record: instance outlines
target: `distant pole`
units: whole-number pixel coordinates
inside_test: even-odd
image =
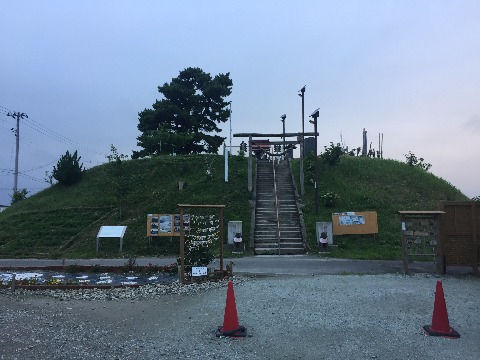
[[[248,150],[248,191],[250,191],[250,193],[253,189],[253,178],[252,180],[253,174],[253,168],[252,149],[252,135],[249,135]]]
[[[231,155],[232,153],[232,115],[231,104],[231,100],[229,103],[230,108],[229,106],[230,123],[230,147],[229,151]]]
[[[285,124],[286,114],[284,114],[281,116],[281,120],[283,124],[283,147],[284,159],[288,158],[287,157],[286,154],[285,137]]]
[[[228,151],[226,144],[224,142],[224,149],[225,167],[225,182],[228,182],[228,170],[229,172],[228,165],[229,165],[228,162],[229,158]]]
[[[315,211],[317,215],[318,213],[318,174],[317,143],[317,121],[319,114],[319,108],[318,108],[309,116],[313,118],[313,120],[310,120],[310,123],[314,124],[315,142],[315,161],[314,165],[315,169],[314,177],[315,195]]]
[[[301,89],[298,91],[301,93],[297,94],[302,98],[302,138],[303,148],[304,146],[304,132],[305,134],[304,125],[304,97],[306,86],[306,85]],[[304,158],[304,154],[301,154],[300,158]]]
[[[15,134],[16,138],[16,150],[15,163],[14,184],[13,192],[15,196],[15,194],[18,190],[18,172],[19,150],[19,123],[20,119],[27,118],[28,118],[28,115],[24,113],[17,112],[13,112],[13,113],[8,112],[6,116],[12,116],[10,117],[16,118],[16,130]]]
[[[367,156],[367,132],[364,127],[363,130],[363,137],[362,152],[362,156]]]

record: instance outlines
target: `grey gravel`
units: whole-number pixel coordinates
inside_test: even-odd
[[[383,275],[329,275],[319,276],[237,277],[233,279],[239,322],[247,328],[248,337],[238,339],[214,337],[214,332],[223,322],[226,294],[226,282],[185,285],[147,285],[139,288],[104,290],[64,291],[27,291],[18,289],[14,294],[8,289],[0,290],[0,359],[232,359],[480,359],[480,277],[443,277],[421,274],[408,277],[400,275]],[[451,326],[461,334],[461,339],[424,336],[422,325],[431,324],[437,279],[442,281]]]

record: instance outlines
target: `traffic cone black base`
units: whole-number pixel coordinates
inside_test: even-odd
[[[432,330],[430,325],[426,325],[422,327],[428,335],[433,336],[438,336],[454,338],[459,338],[460,336],[460,334],[452,328],[451,327],[449,332],[441,332],[433,330]]]
[[[239,326],[239,328],[235,330],[229,331],[223,331],[223,327],[221,325],[216,332],[215,335],[217,337],[246,337],[247,335],[247,330],[245,327],[241,326]]]

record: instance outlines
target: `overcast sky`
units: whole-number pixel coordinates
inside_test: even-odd
[[[14,181],[15,155],[15,119],[6,115],[10,111],[27,113],[28,117],[20,121],[19,189],[26,188],[31,194],[47,187],[45,171],[51,171],[61,155],[77,150],[87,168],[104,163],[113,143],[122,154],[131,155],[136,146],[138,113],[162,97],[156,87],[170,80],[186,67],[199,67],[212,75],[229,72],[233,81],[232,104],[232,132],[282,132],[281,115],[286,113],[286,132],[301,132],[301,100],[297,91],[306,84],[305,111],[307,116],[320,107],[318,148],[342,140],[349,148],[361,146],[363,127],[368,131],[368,142],[378,149],[378,133],[384,133],[384,157],[404,161],[409,150],[432,164],[431,172],[448,181],[470,197],[480,195],[480,1],[405,0],[311,1],[212,1],[30,0],[1,0],[0,6],[0,204],[9,205]],[[222,133],[229,145],[229,126],[227,122]],[[305,123],[306,130],[313,131],[312,125]],[[243,139],[233,138],[233,146]]]

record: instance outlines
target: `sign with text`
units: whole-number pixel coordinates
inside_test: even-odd
[[[333,235],[337,235],[358,234],[378,234],[377,212],[373,211],[368,211],[364,212],[350,212],[336,213],[332,214]]]
[[[192,276],[206,276],[207,274],[207,267],[192,267]]]

